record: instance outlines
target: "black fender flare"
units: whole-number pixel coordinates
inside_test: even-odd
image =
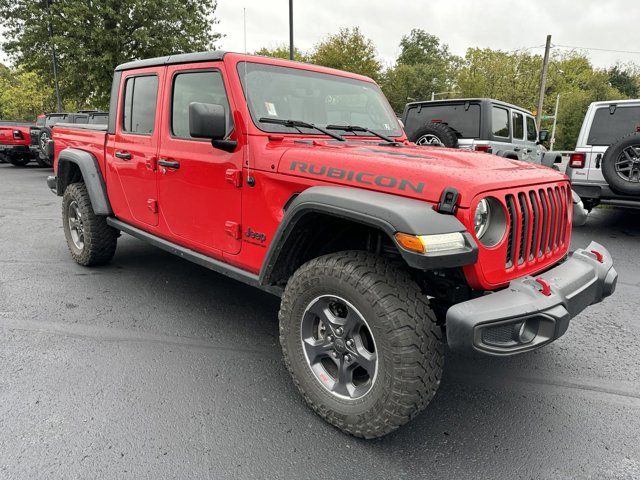
[[[512,150],[499,150],[495,152],[495,155],[505,158],[516,160],[520,160],[520,158],[518,155],[518,153]]]
[[[79,149],[70,148],[66,148],[58,155],[57,172],[57,194],[61,196],[68,185],[71,181],[70,174],[70,168],[71,164],[76,164],[80,171],[91,201],[94,212],[99,215],[112,215],[113,212],[109,201],[104,180],[96,157],[90,153]]]
[[[268,249],[259,278],[260,284],[269,286],[272,282],[272,275],[284,247],[299,221],[306,215],[312,213],[321,213],[346,219],[376,228],[387,234],[395,244],[402,257],[410,267],[426,270],[457,267],[475,263],[477,259],[478,247],[464,225],[454,215],[442,214],[433,209],[431,205],[423,201],[389,194],[348,187],[318,186],[308,188],[287,203],[283,218]],[[465,239],[466,247],[461,251],[426,254],[418,254],[404,249],[396,242],[394,234],[399,232],[416,235],[439,234],[461,232]]]
[[[562,156],[555,152],[550,151],[552,152],[544,152],[542,157],[541,160],[541,165],[551,168],[556,164],[562,162]]]

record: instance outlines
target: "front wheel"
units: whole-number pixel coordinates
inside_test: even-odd
[[[111,260],[115,253],[119,232],[107,224],[105,216],[96,215],[93,210],[87,189],[84,183],[75,183],[68,186],[63,196],[62,207],[63,227],[68,247],[72,256],[77,263],[84,266],[93,266],[105,264]]]
[[[439,385],[443,364],[443,348],[440,331],[426,297],[401,264],[362,251],[349,251],[319,257],[303,265],[290,279],[283,295],[280,313],[280,337],[285,363],[303,397],[315,412],[331,424],[352,435],[367,438],[380,437],[396,429],[414,417],[429,404]]]

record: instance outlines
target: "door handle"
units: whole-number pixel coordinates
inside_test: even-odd
[[[161,159],[158,161],[158,165],[163,167],[175,169],[179,169],[180,167],[180,162],[173,160],[165,159]]]
[[[516,152],[518,152],[522,149],[518,147],[514,147],[513,150]]]
[[[131,160],[132,156],[131,153],[122,151],[116,151],[115,154],[116,157],[120,159],[127,160]]]

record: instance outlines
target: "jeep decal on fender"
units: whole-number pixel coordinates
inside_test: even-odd
[[[376,185],[383,188],[396,189],[403,191],[407,190],[411,190],[417,193],[422,193],[425,186],[424,182],[413,183],[405,179],[398,179],[394,177],[386,175],[379,175],[368,172],[360,172],[333,167],[319,166],[310,163],[298,161],[292,161],[290,165],[290,171],[305,173],[317,176],[323,176],[330,179],[343,179],[356,182],[365,185]]]

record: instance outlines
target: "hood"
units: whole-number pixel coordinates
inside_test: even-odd
[[[351,186],[401,195],[437,203],[444,189],[451,187],[457,189],[460,195],[460,207],[467,208],[474,197],[481,193],[512,187],[519,187],[563,180],[566,176],[546,167],[500,157],[480,152],[410,145],[390,146],[376,142],[334,142],[314,141],[307,143],[291,143],[281,157],[278,168],[279,173],[324,181],[334,184]]]

